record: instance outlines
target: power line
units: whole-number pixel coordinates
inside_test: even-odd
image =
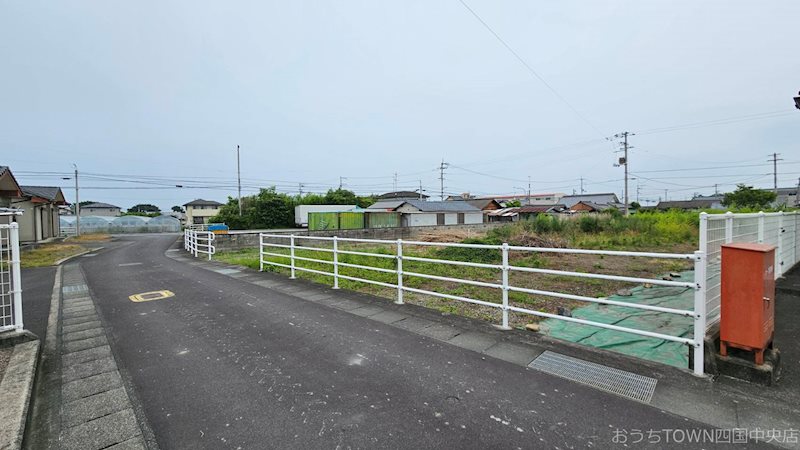
[[[458,1],[497,39],[523,66],[562,102],[578,117],[600,135],[605,136],[597,127],[575,108],[560,94],[530,65],[503,39],[463,0]]]

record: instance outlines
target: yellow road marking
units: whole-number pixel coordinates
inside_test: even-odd
[[[163,299],[172,297],[176,294],[168,290],[160,290],[158,291],[154,291],[137,294],[129,296],[129,299],[134,302],[144,302]]]

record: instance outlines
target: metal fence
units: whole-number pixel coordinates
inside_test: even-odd
[[[337,289],[341,279],[377,285],[396,290],[396,303],[403,304],[404,291],[499,309],[502,315],[501,329],[509,329],[509,313],[518,313],[592,326],[685,344],[693,348],[693,369],[698,376],[703,374],[703,349],[706,326],[705,255],[701,250],[691,254],[654,253],[513,246],[507,244],[497,245],[428,242],[283,235],[260,233],[260,270],[269,265],[289,269],[291,278],[296,278],[296,270],[332,277],[333,287]],[[525,272],[588,279],[598,279],[688,288],[695,290],[693,310],[683,310],[651,305],[639,304],[516,286],[509,281],[511,272]],[[513,252],[577,254],[694,261],[695,278],[692,282],[545,269],[510,265],[509,254]],[[565,316],[512,305],[509,301],[509,292],[514,292],[589,303],[595,303],[690,317],[694,320],[693,336],[689,338]],[[440,259],[403,255],[403,249],[409,246],[428,246],[500,251],[502,263],[498,264],[480,263],[455,259]],[[480,299],[409,287],[403,281],[415,277],[496,289],[502,292],[502,303],[496,303]],[[414,261],[429,264],[440,264],[498,270],[499,283],[447,277],[404,270],[403,261]],[[340,255],[355,255],[394,260],[393,268],[340,262]],[[393,283],[340,274],[341,266],[391,274]],[[382,253],[340,248],[341,243],[372,244],[392,248]],[[332,260],[295,255],[297,249],[332,254]],[[300,266],[298,262],[322,263],[331,270],[321,270]],[[268,257],[285,259],[285,262],[270,261]],[[280,249],[289,253],[278,253],[273,249]],[[298,239],[305,245],[298,245]]]
[[[19,231],[17,222],[8,224],[0,224],[0,332],[12,330],[21,330],[23,326],[22,303],[22,294],[20,264]]]
[[[184,249],[197,258],[200,254],[206,254],[210,261],[215,251],[214,243],[215,237],[214,232],[204,231],[199,231],[188,229],[184,230]]]
[[[707,256],[706,279],[706,306],[709,326],[719,321],[721,288],[721,245],[728,243],[762,243],[775,246],[775,279],[779,278],[796,264],[800,258],[800,214],[796,212],[757,213],[737,214],[729,212],[724,214],[713,214],[701,213],[700,218],[699,247]]]

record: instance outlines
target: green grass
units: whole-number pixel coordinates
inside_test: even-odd
[[[44,244],[35,249],[21,252],[21,268],[27,268],[40,267],[53,265],[58,261],[64,258],[83,252],[86,248],[82,245],[74,244],[52,243],[54,244]]]

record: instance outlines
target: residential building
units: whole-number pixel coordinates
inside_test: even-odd
[[[572,206],[568,211],[575,213],[593,213],[602,212],[609,209],[614,208],[621,209],[617,205],[612,203],[608,204],[601,204],[589,201],[582,200]]]
[[[446,198],[447,201],[472,200],[495,200],[502,208],[507,203],[511,201],[518,201],[523,205],[531,204],[533,205],[558,203],[565,194],[561,193],[533,193],[529,196],[526,194],[502,195],[496,195],[474,196],[467,192],[457,195],[451,195]]]
[[[465,201],[444,201],[396,200],[377,202],[365,210],[369,212],[396,212],[401,213],[401,226],[424,226],[470,224],[478,224],[483,223],[483,211]]]
[[[624,208],[624,204],[622,204],[616,194],[612,193],[598,193],[596,194],[589,194],[571,195],[563,196],[558,203],[565,205],[568,209],[572,210],[573,206],[580,202],[587,202],[592,204],[613,206],[619,208]]]
[[[689,210],[712,209],[724,209],[720,200],[709,198],[696,198],[691,200],[677,201],[660,201],[656,206],[656,210],[668,210],[672,209]]]
[[[64,195],[59,187],[39,186],[21,186],[21,196],[12,203],[14,207],[22,210],[23,214],[17,217],[17,221],[20,225],[20,242],[39,242],[58,237],[60,233],[59,207],[67,204]]]
[[[183,205],[186,211],[186,224],[208,224],[211,218],[218,215],[223,204],[212,200],[197,199]]]
[[[116,217],[121,215],[121,208],[117,206],[106,203],[98,202],[92,202],[79,207],[80,216],[99,216]]]
[[[512,222],[517,221],[521,218],[519,213],[521,209],[520,207],[507,207],[509,208],[504,208],[488,211],[484,213],[487,220],[487,222]]]
[[[12,208],[12,201],[21,197],[22,193],[21,189],[9,167],[0,165],[0,208]],[[0,223],[6,224],[12,221],[14,216],[10,215],[0,215]]]
[[[548,214],[561,213],[567,211],[565,204],[547,204],[545,205],[527,205],[520,207],[518,212],[521,220],[529,220],[534,218],[540,214]]]
[[[800,190],[800,183],[797,187],[783,188],[778,188],[777,193],[777,197],[774,205],[780,206],[795,207],[800,206],[800,197],[798,197],[798,193]]]
[[[380,201],[383,200],[427,200],[429,196],[416,191],[396,191],[394,192],[390,192],[377,196],[376,199]]]

